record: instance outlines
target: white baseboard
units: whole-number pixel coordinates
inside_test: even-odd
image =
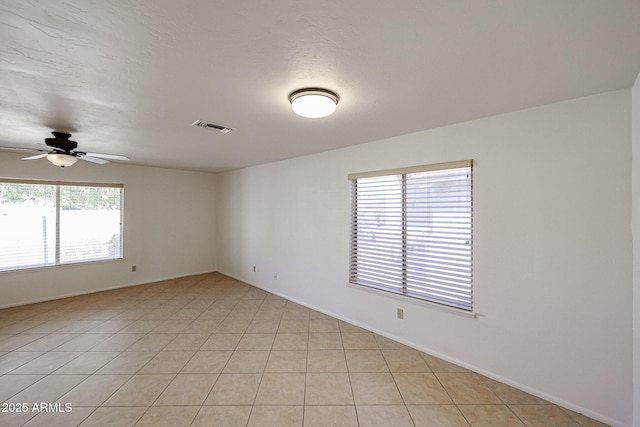
[[[217,272],[291,301],[295,303],[357,326],[415,349],[442,359],[523,391],[588,417],[615,427],[632,427],[632,426],[591,411],[541,391],[516,382],[481,368],[456,359],[428,348],[423,347],[414,343],[357,321],[293,298],[252,282],[248,280],[220,270],[193,272],[192,274],[157,278],[148,281],[119,285],[86,291],[64,294],[1,306],[0,309],[48,301],[106,291],[141,285],[163,281]]]
[[[30,300],[4,305],[0,305],[0,309],[15,307],[24,305],[37,303],[72,297],[107,291],[148,284],[162,281],[175,279],[216,272],[217,270],[206,271],[191,273],[184,275],[180,275],[168,277],[163,277],[145,281],[127,284],[123,284],[107,287],[63,294]]]
[[[225,275],[248,284],[306,307],[362,328],[410,347],[417,350],[434,356],[510,386],[545,400],[598,421],[605,423],[614,427],[632,427],[631,425],[615,420],[603,415],[563,400],[557,397],[511,380],[481,368],[453,358],[439,352],[419,345],[375,328],[352,319],[347,318],[324,309],[316,307],[305,302],[297,300],[247,280],[219,270],[218,272]]]

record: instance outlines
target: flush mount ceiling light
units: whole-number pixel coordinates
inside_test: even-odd
[[[60,167],[69,167],[77,162],[77,158],[74,156],[65,154],[57,153],[51,153],[47,154],[46,158],[53,164]]]
[[[319,118],[329,116],[335,112],[339,97],[336,93],[325,89],[317,88],[305,88],[294,91],[288,96],[293,110],[298,115],[309,118]]]

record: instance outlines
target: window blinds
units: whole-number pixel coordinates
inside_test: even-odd
[[[465,310],[472,310],[472,161],[463,161],[418,167],[350,175],[351,189],[351,239],[350,282],[356,284],[396,293]]]
[[[42,181],[28,181],[0,178],[0,270],[13,270],[81,262],[122,258],[122,198],[123,186],[118,184],[97,184],[65,183]]]

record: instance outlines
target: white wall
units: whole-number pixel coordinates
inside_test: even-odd
[[[632,174],[632,196],[633,204],[632,215],[634,268],[633,279],[634,299],[633,313],[634,359],[634,425],[640,427],[640,75],[639,75],[632,90]]]
[[[501,380],[614,425],[632,425],[632,321],[631,158],[630,90],[622,90],[309,156],[220,174],[218,178],[218,270],[435,354],[439,354]],[[446,310],[347,285],[348,261],[348,173],[465,159],[474,159],[474,281],[475,319]],[[404,308],[405,320],[395,319],[396,307]]]
[[[44,268],[14,272],[0,272],[0,308],[30,302],[118,287],[216,270],[216,236],[215,231],[216,175],[214,174],[137,166],[115,163],[102,166],[82,161],[69,168],[57,168],[45,160],[21,161],[22,154],[0,153],[0,177],[47,179],[67,181],[124,183],[124,260],[88,263]],[[131,265],[137,265],[137,273],[131,273]]]

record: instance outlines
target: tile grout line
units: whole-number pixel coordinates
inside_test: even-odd
[[[84,379],[63,394],[70,393],[91,377],[99,375],[120,375],[116,374],[95,374],[118,356],[137,351],[131,349],[140,341],[155,334],[163,334],[162,330],[154,331],[164,325],[170,330],[181,322],[186,325],[179,332],[171,333],[175,336],[165,344],[157,347],[151,340],[149,345],[154,348],[153,355],[132,374],[128,374],[128,379],[102,401],[100,405],[92,407],[91,411],[81,420],[75,423],[83,423],[94,415],[101,408],[115,408],[102,405],[111,398],[136,376],[148,374],[141,373],[160,353],[171,351],[189,351],[193,352],[176,372],[170,372],[171,378],[149,405],[145,405],[144,410],[133,423],[139,423],[148,420],[154,406],[171,385],[184,371],[187,365],[192,362],[198,353],[202,351],[207,341],[217,334],[234,334],[238,333],[239,337],[226,359],[220,368],[216,378],[200,404],[186,404],[177,406],[199,407],[189,424],[194,425],[204,407],[209,406],[217,407],[224,406],[245,406],[245,404],[205,405],[206,400],[211,396],[216,385],[232,360],[233,356],[239,352],[240,344],[245,339],[250,337],[255,339],[255,343],[259,344],[260,338],[250,336],[258,334],[268,334],[273,336],[269,346],[263,368],[260,373],[260,377],[246,421],[248,425],[252,416],[259,414],[254,411],[259,395],[260,388],[265,384],[265,376],[272,356],[279,351],[297,351],[298,347],[275,349],[276,341],[283,321],[288,320],[293,322],[284,322],[289,328],[289,323],[294,324],[293,320],[298,320],[298,313],[292,314],[286,314],[289,301],[281,298],[272,300],[269,293],[265,291],[253,293],[251,287],[244,286],[237,290],[232,287],[243,282],[219,280],[219,276],[215,276],[215,281],[208,282],[204,279],[193,283],[183,283],[176,280],[152,287],[135,295],[136,304],[127,305],[127,309],[119,310],[105,319],[100,319],[101,323],[82,332],[63,332],[74,336],[70,339],[49,350],[44,351],[33,359],[15,366],[9,373],[1,374],[0,378],[20,374],[10,374],[15,370],[48,353],[58,353],[75,351],[70,346],[68,350],[57,351],[59,348],[86,334],[91,334],[93,330],[105,325],[109,320],[129,322],[116,331],[108,333],[109,337],[92,345],[87,349],[77,351],[78,354],[47,374],[36,374],[41,376],[33,383],[19,390],[14,396],[46,378],[54,376],[77,375],[70,373],[55,374],[83,355],[91,354],[93,349],[116,335],[127,335],[119,332],[139,322],[156,320],[160,322],[122,349],[113,351],[119,354],[89,374],[76,374],[83,375]],[[306,419],[307,397],[306,392],[309,385],[309,376],[310,346],[312,339],[311,328],[317,334],[339,333],[342,359],[345,365],[352,401],[350,405],[336,404],[321,404],[308,406],[343,406],[351,408],[355,414],[355,421],[359,425],[361,421],[357,409],[352,378],[355,373],[350,369],[347,359],[347,351],[369,350],[360,339],[366,337],[352,336],[348,335],[365,332],[350,330],[346,325],[342,325],[339,320],[328,317],[314,316],[313,311],[306,312],[307,332],[289,331],[285,328],[280,334],[296,334],[305,335],[306,352],[302,402],[302,424]],[[82,297],[73,298],[58,306],[52,306],[39,314],[34,307],[30,315],[24,318],[28,320],[43,319],[46,312],[54,315],[54,321],[64,322],[61,307],[72,310],[73,322],[80,322],[89,321],[101,315],[101,311],[114,310],[126,298],[110,298],[108,303],[102,303],[92,300],[84,311],[81,306]],[[364,330],[373,335],[376,347],[375,352],[382,357],[388,373],[394,381],[394,385],[402,400],[402,406],[409,415],[409,418],[414,425],[417,421],[411,413],[410,407],[402,393],[396,374],[392,371],[391,364],[396,363],[385,357],[383,344],[374,333]],[[261,309],[274,311],[263,314],[270,317],[275,313],[279,313],[277,319],[277,325],[274,332],[266,332],[259,328],[251,329],[253,324],[261,314]],[[465,404],[457,404],[421,351],[416,350],[421,359],[449,398],[453,406],[468,424],[469,420],[460,408]],[[210,331],[198,332],[197,328],[187,333],[182,332],[199,320],[216,320],[215,326]],[[500,406],[507,407],[510,413],[519,421],[526,424],[514,411],[511,405],[488,384],[480,378],[481,382],[493,395],[497,396]],[[183,335],[200,334],[207,336],[198,344],[194,346],[190,343],[198,341],[183,338],[185,349],[176,345],[175,350],[166,350]],[[66,328],[74,328],[71,323],[53,331],[44,334],[39,338],[24,344],[23,347],[42,338],[53,335]],[[29,335],[26,331],[41,326],[46,329],[45,325],[49,321],[43,321],[13,336],[22,334]],[[288,370],[284,364],[272,374],[280,374],[298,372]],[[573,422],[577,424],[583,423],[569,414],[565,408],[557,406]],[[162,318],[145,318],[160,316],[163,308],[181,306],[177,309],[170,308],[165,311],[171,313]],[[261,406],[297,406],[297,404],[289,403],[283,404],[269,403]],[[206,307],[197,304],[199,298],[210,300]],[[213,313],[225,314],[220,321],[215,317],[208,317]],[[337,321],[338,331],[334,331],[332,325],[325,321]],[[20,347],[3,353],[1,357],[19,351]],[[392,404],[366,404],[362,406],[387,406]],[[317,373],[341,373],[333,371],[336,367],[331,367],[331,372],[323,371]],[[330,350],[321,344],[317,350]],[[263,350],[249,346],[247,351],[252,350],[261,351]],[[21,319],[8,324],[15,324],[17,329]],[[29,424],[37,415],[24,422]],[[136,334],[134,326],[129,333]],[[233,330],[242,328],[241,334]],[[111,295],[125,295],[126,293],[115,293]],[[171,325],[171,320],[176,321],[175,325]],[[526,405],[530,406],[549,406],[547,405]],[[193,288],[183,286],[192,284]],[[135,408],[130,406],[121,406],[125,408]],[[484,404],[489,407],[495,404]],[[0,310],[0,318],[2,318],[2,310]],[[129,316],[136,319],[126,319]],[[172,406],[168,403],[162,406]],[[300,359],[296,358],[296,365]],[[345,345],[353,348],[347,349]],[[222,351],[213,349],[209,351]],[[449,372],[445,370],[439,373]],[[139,323],[140,327],[145,324]],[[296,379],[297,384],[301,383]],[[154,310],[158,310],[154,315]],[[184,290],[185,294],[180,293]],[[192,316],[187,318],[183,316]]]

